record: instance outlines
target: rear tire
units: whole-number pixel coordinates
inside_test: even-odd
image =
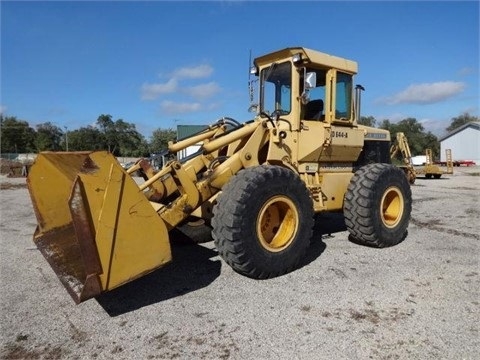
[[[344,209],[345,222],[353,241],[364,245],[382,248],[395,245],[403,241],[406,236],[411,212],[412,203],[411,190],[407,180],[403,172],[395,166],[388,164],[370,164],[359,169],[354,175],[349,185],[345,196]]]
[[[278,166],[259,166],[242,170],[228,182],[224,187],[213,210],[212,233],[216,246],[221,257],[237,272],[249,277],[257,279],[264,279],[279,276],[295,269],[304,255],[309,246],[313,231],[314,219],[313,203],[306,187],[302,180],[293,172],[288,169]]]

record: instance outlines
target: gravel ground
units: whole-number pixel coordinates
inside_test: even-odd
[[[421,359],[478,359],[480,351],[479,333],[480,277],[479,257],[480,167],[455,168],[455,173],[438,180],[419,179],[412,187],[414,200],[409,235],[405,241],[393,248],[375,249],[350,243],[341,218],[332,215],[318,218],[312,246],[304,265],[294,272],[271,280],[255,281],[236,274],[218,256],[211,241],[197,245],[177,243],[173,248],[174,263],[98,298],[76,306],[31,240],[36,224],[24,179],[0,179],[1,238],[0,255],[1,337],[0,358],[5,359]]]

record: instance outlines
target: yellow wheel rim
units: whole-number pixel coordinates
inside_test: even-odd
[[[403,213],[404,205],[404,201],[403,196],[400,190],[396,187],[389,187],[385,192],[382,198],[380,207],[382,221],[385,226],[389,228],[394,228],[400,221],[402,217]]]
[[[297,210],[293,202],[288,198],[284,196],[275,196],[265,203],[261,209],[257,218],[257,235],[262,246],[269,251],[276,252],[283,250],[291,244],[297,232],[299,222],[299,218]]]

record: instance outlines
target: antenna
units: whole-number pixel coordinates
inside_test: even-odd
[[[249,81],[251,76],[250,68],[252,65],[252,51],[250,48],[249,53],[249,62],[248,67]]]
[[[250,48],[249,52],[249,56],[248,73],[248,90],[250,102],[250,105],[252,105],[254,96],[253,91],[254,93],[253,86],[251,79],[251,75],[252,75],[250,70],[252,65],[252,51]]]

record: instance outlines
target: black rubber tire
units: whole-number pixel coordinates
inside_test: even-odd
[[[435,174],[433,175],[434,179],[440,179],[441,178],[441,174]]]
[[[424,176],[428,179],[431,179],[432,178],[432,174],[427,174]]]
[[[349,232],[352,241],[364,245],[381,248],[396,245],[405,239],[410,218],[412,205],[412,198],[410,186],[402,170],[390,164],[369,164],[359,169],[352,178],[345,195],[344,208],[345,223]]]
[[[314,221],[313,203],[308,190],[299,176],[290,170],[279,166],[263,165],[242,170],[225,185],[217,199],[217,203],[213,209],[212,228],[212,236],[221,258],[237,272],[251,278],[264,279],[279,276],[296,269],[303,258],[309,246],[313,231]]]

